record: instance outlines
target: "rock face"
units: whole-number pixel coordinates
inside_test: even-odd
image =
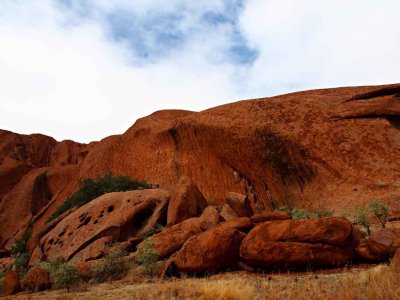
[[[7,296],[12,295],[18,293],[21,289],[21,284],[19,276],[16,271],[8,271],[3,281],[2,288],[2,294],[3,296]]]
[[[351,260],[354,255],[354,238],[352,224],[343,218],[335,217],[330,218],[309,220],[288,220],[267,222],[259,224],[253,229],[249,233],[243,241],[240,250],[241,258],[247,263],[256,267],[272,268],[277,267],[304,267],[308,265],[313,266],[332,266],[341,265]]]
[[[50,282],[50,276],[48,271],[44,269],[34,267],[30,269],[26,275],[25,281],[25,285],[28,289],[28,290],[37,292],[38,291],[46,290],[46,289],[50,288],[51,283]]]
[[[231,192],[227,194],[226,198],[226,202],[235,212],[238,216],[243,217],[248,217],[252,215],[253,213],[250,204],[249,198],[245,195],[244,195],[237,193]]]
[[[400,247],[400,228],[386,228],[381,230],[373,232],[369,238],[359,243],[356,249],[358,255],[365,260],[370,261],[382,261],[386,260],[395,254],[396,250]]]
[[[75,259],[84,261],[97,258],[101,255],[106,243],[126,240],[130,237],[135,236],[140,236],[144,234],[158,223],[165,223],[167,206],[170,196],[168,191],[161,189],[146,190],[123,192],[119,192],[106,194],[96,199],[81,207],[66,217],[41,239],[40,246],[46,258],[54,257],[60,255],[67,260]]]
[[[199,216],[207,205],[207,202],[202,194],[192,180],[186,177],[182,177],[179,181],[176,189],[172,195],[168,208],[167,223],[169,226],[174,225],[183,221],[190,218]]]
[[[172,269],[176,268],[179,272],[194,273],[215,272],[228,267],[232,267],[236,265],[239,258],[239,249],[241,242],[245,235],[236,229],[224,226],[219,226],[194,236],[187,240],[180,251],[170,259],[167,263],[166,269],[167,273]]]
[[[229,204],[224,204],[220,214],[225,219],[223,220],[228,221],[239,217],[236,213],[231,207]]]
[[[362,205],[374,198],[379,198],[389,204],[393,210],[399,211],[400,145],[398,138],[400,123],[399,95],[400,84],[383,86],[355,87],[306,91],[268,98],[237,102],[198,112],[172,110],[160,111],[139,120],[123,134],[109,137],[99,142],[87,145],[66,141],[59,143],[52,138],[41,135],[21,135],[1,130],[0,138],[0,224],[8,224],[0,227],[0,248],[10,249],[16,237],[20,237],[35,221],[35,231],[40,229],[49,216],[75,191],[81,179],[90,178],[110,172],[166,186],[175,186],[182,176],[190,177],[206,199],[216,205],[223,205],[226,201],[226,193],[235,192],[248,196],[253,211],[277,208],[286,205],[301,207],[305,204],[311,209],[322,207],[332,210],[343,210]],[[44,173],[51,199],[40,199],[33,194],[35,178]]]

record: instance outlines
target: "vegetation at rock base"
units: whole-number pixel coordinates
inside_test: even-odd
[[[383,228],[385,228],[385,225],[387,221],[387,219],[389,215],[389,209],[387,205],[381,201],[377,199],[373,199],[368,205],[368,208],[371,213],[372,214],[373,214],[380,223]]]
[[[105,256],[103,261],[96,263],[92,268],[92,276],[96,282],[102,282],[115,280],[120,279],[125,276],[128,270],[128,265],[124,262],[123,258],[127,253],[124,251],[120,251],[116,252],[110,252]]]
[[[69,292],[70,288],[76,285],[80,282],[80,278],[79,273],[75,265],[67,263],[62,263],[58,268],[55,275],[54,282],[57,288],[65,288]]]
[[[371,233],[370,227],[371,227],[369,220],[369,211],[364,208],[357,211],[355,217],[355,223],[362,226],[366,229],[366,230],[368,237]]]
[[[80,182],[80,186],[78,190],[59,207],[50,217],[47,221],[48,222],[54,219],[66,211],[74,207],[79,207],[99,197],[104,194],[112,192],[119,192],[124,191],[135,190],[141,187],[146,188],[149,186],[147,183],[134,180],[126,176],[114,176],[111,172],[103,176],[99,176],[95,179],[89,178],[84,180]]]
[[[149,275],[153,275],[153,271],[158,259],[159,255],[159,254],[154,248],[154,243],[151,238],[148,238],[144,241],[143,246],[138,249],[138,254],[135,260],[139,264],[144,266],[147,274]]]

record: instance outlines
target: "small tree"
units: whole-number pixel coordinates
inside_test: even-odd
[[[75,265],[64,263],[59,266],[57,271],[55,275],[55,283],[58,288],[66,288],[69,293],[70,287],[71,287],[79,283],[80,279],[79,273]]]
[[[366,229],[368,236],[370,235],[370,224],[368,218],[368,210],[364,209],[360,209],[356,214],[355,219],[355,223],[362,226]]]
[[[146,270],[147,274],[151,275],[152,277],[153,273],[154,266],[158,260],[159,254],[154,248],[154,243],[151,238],[147,238],[144,242],[142,248],[141,246],[138,250],[138,254],[136,258],[136,262],[144,266]]]
[[[103,282],[109,280],[114,280],[122,278],[127,272],[128,268],[126,264],[122,258],[127,254],[125,251],[118,251],[112,252],[107,254],[102,262],[99,262],[92,267],[92,272],[94,279],[98,282]]]
[[[384,229],[389,215],[389,209],[387,205],[381,201],[377,199],[373,199],[368,205],[368,207],[370,211],[378,220]]]

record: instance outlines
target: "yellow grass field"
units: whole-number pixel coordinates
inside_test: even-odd
[[[273,274],[251,274],[243,271],[220,274],[202,278],[193,278],[169,279],[163,280],[147,278],[131,274],[119,281],[102,284],[83,284],[68,293],[63,290],[54,290],[31,294],[25,293],[15,296],[9,299],[78,299],[82,300],[88,299],[190,299],[218,300],[239,299],[294,299],[298,300],[327,299],[345,300],[350,299],[400,299],[400,290],[398,286],[399,273],[389,266],[382,264],[366,268],[362,267],[356,267],[349,269],[340,269],[327,271],[303,273]]]

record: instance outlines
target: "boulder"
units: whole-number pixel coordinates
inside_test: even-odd
[[[233,192],[229,192],[226,196],[226,202],[236,213],[239,217],[249,217],[254,214],[251,208],[249,198],[245,195]]]
[[[202,212],[208,204],[206,200],[198,188],[190,178],[186,177],[181,177],[173,193],[172,194],[168,208],[167,220],[167,224],[171,226],[190,218],[200,216]]]
[[[257,214],[254,215],[250,217],[250,220],[255,223],[260,223],[268,221],[281,220],[291,219],[292,218],[291,213],[283,211],[264,211],[264,212]]]
[[[174,272],[174,270],[187,273],[196,273],[215,272],[225,268],[232,267],[237,264],[239,257],[239,250],[241,242],[245,235],[236,229],[218,226],[192,237],[186,241],[181,250],[174,255],[167,261],[160,276],[166,275],[170,272]]]
[[[49,289],[51,284],[50,279],[49,271],[41,268],[32,267],[27,273],[25,279],[25,286],[31,291],[35,291],[35,292],[44,290]]]
[[[274,268],[315,266],[335,266],[344,264],[350,261],[354,257],[355,238],[353,232],[352,224],[343,218],[335,217],[330,218],[307,220],[291,220],[273,221],[257,224],[249,233],[242,242],[240,250],[241,258],[247,263],[255,267]]]
[[[240,217],[237,214],[232,208],[229,204],[224,204],[222,209],[220,213],[222,217],[223,217],[225,221],[228,221]]]
[[[159,254],[159,259],[164,258],[169,256],[181,248],[188,238],[198,233],[202,232],[201,224],[202,222],[201,218],[192,218],[184,221],[173,226],[169,227],[165,229],[159,233],[155,234],[151,237],[155,249]],[[137,246],[137,250],[144,245],[144,241]]]
[[[75,261],[78,260],[87,260],[98,258],[101,254],[106,242],[117,242],[124,241],[131,237],[142,236],[157,224],[162,223],[166,216],[166,211],[170,195],[168,191],[161,189],[151,189],[147,190],[109,193],[108,193],[86,204],[67,216],[62,220],[40,240],[40,247],[43,251],[45,257],[48,258],[60,255],[68,261],[76,257]]]
[[[400,246],[400,228],[386,228],[381,230],[373,232],[370,237],[364,240],[359,243],[356,249],[357,254],[364,260],[377,262],[386,260],[393,256],[396,251]]]
[[[223,219],[220,214],[215,207],[211,206],[208,206],[203,212],[201,216],[201,220],[202,220],[201,226],[202,230],[206,230],[216,226],[219,222],[220,223]]]
[[[208,206],[200,217],[188,219],[182,222],[167,228],[160,232],[155,234],[151,238],[155,249],[159,254],[159,259],[164,258],[169,256],[181,248],[186,241],[192,236],[200,233],[208,229],[216,226],[221,220],[221,218],[217,210],[213,206]],[[142,242],[137,246],[137,250],[145,244]]]
[[[12,295],[18,293],[21,289],[21,285],[20,278],[17,272],[15,271],[10,271],[8,272],[7,272],[2,285],[2,294],[3,296],[7,296]]]
[[[251,222],[250,218],[244,217],[240,217],[242,218],[238,218],[234,219],[224,222],[219,225],[221,227],[227,227],[236,229],[240,231],[247,232],[252,228],[254,227],[254,223],[252,222]]]

